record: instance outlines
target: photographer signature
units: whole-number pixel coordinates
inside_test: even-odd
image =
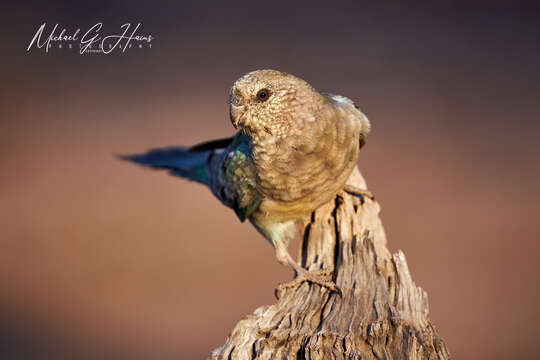
[[[73,42],[78,42],[79,46],[79,54],[90,52],[101,52],[108,55],[118,48],[123,52],[132,46],[131,42],[138,43],[140,48],[145,43],[151,48],[151,43],[155,38],[151,35],[139,35],[137,31],[141,28],[141,23],[137,23],[134,27],[131,23],[126,23],[120,26],[122,30],[121,34],[113,34],[104,36],[100,33],[103,27],[103,22],[98,22],[87,30],[81,37],[81,31],[80,27],[69,35],[65,27],[59,33],[59,23],[55,24],[52,30],[48,36],[42,40],[47,23],[43,23],[38,29],[25,51],[30,52],[33,46],[37,48],[45,48],[45,52],[49,52],[54,43],[59,43],[58,47],[62,48],[61,42],[67,43],[69,48],[73,48]],[[98,51],[94,50],[97,45]]]

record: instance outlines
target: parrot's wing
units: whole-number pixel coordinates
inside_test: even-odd
[[[362,148],[365,144],[367,135],[370,131],[371,127],[370,123],[366,115],[362,112],[357,104],[352,100],[344,96],[323,92],[320,93],[330,100],[334,105],[339,107],[344,110],[348,115],[353,117],[359,121],[361,126],[359,142],[359,147]]]
[[[190,152],[201,152],[207,150],[212,150],[212,151],[226,148],[230,145],[232,144],[236,137],[237,136],[234,136],[230,137],[212,140],[200,143],[189,148]]]
[[[242,222],[260,205],[260,198],[256,190],[255,181],[255,168],[249,156],[249,138],[240,132],[232,137],[204,142],[191,147],[173,147],[154,149],[142,154],[120,156],[121,159],[127,160],[156,169],[168,169],[171,175],[178,176],[201,183],[209,187],[216,197],[224,204],[233,209]]]
[[[210,175],[207,170],[207,161],[212,151],[193,151],[187,147],[167,147],[163,148],[153,149],[145,153],[128,155],[119,155],[121,159],[130,161],[156,169],[168,170],[171,175],[178,176],[210,186]]]
[[[320,93],[334,102],[339,102],[347,104],[352,106],[357,109],[359,109],[358,105],[352,100],[346,97],[341,95],[333,94],[325,92],[322,92]]]
[[[219,162],[219,174],[217,187],[213,187],[214,194],[224,203],[233,209],[241,221],[244,221],[260,206],[261,198],[258,193],[256,185],[256,172],[254,163],[249,155],[250,147],[249,138],[244,134],[239,132],[232,142]]]

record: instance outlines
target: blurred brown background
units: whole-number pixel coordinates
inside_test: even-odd
[[[391,251],[404,250],[415,282],[429,293],[431,318],[456,359],[537,358],[539,327],[539,173],[540,16],[535,6],[461,2],[416,3],[328,2],[202,2],[148,5],[125,1],[107,4],[75,2],[31,3],[2,8],[0,125],[0,359],[201,359],[222,343],[236,322],[259,306],[274,302],[273,288],[293,275],[275,261],[272,249],[249,224],[242,224],[203,187],[116,160],[114,154],[137,152],[153,147],[191,143],[232,134],[226,102],[229,85],[243,73],[260,68],[276,68],[303,77],[318,89],[343,94],[356,100],[372,121],[373,131],[361,155],[360,167],[381,204]],[[39,25],[46,21],[74,29],[104,21],[106,30],[118,32],[123,22],[143,22],[143,31],[156,37],[152,48],[108,55],[79,55],[76,50],[24,51]]]

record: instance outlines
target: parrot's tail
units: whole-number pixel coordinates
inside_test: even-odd
[[[143,154],[125,155],[118,156],[122,159],[130,161],[157,169],[162,169],[169,170],[171,175],[178,176],[210,186],[210,161],[214,154],[221,151],[225,148],[232,142],[232,138],[211,141],[199,144],[192,147],[172,147],[156,149],[151,150]]]

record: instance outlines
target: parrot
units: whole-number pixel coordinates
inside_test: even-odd
[[[236,80],[230,89],[228,100],[230,122],[237,131],[232,137],[204,142],[190,147],[180,146],[154,149],[142,154],[124,155],[120,158],[155,169],[164,169],[173,175],[206,185],[220,202],[234,211],[241,222],[247,220],[273,245],[278,263],[292,267],[296,276],[291,283],[311,282],[335,291],[340,292],[326,270],[310,271],[302,267],[292,258],[287,249],[289,242],[297,235],[299,224],[309,218],[316,209],[331,200],[342,190],[361,197],[374,198],[370,191],[345,184],[356,165],[360,151],[372,126],[367,117],[352,100],[344,96],[318,91],[303,79],[282,71],[266,69],[249,72]]]

